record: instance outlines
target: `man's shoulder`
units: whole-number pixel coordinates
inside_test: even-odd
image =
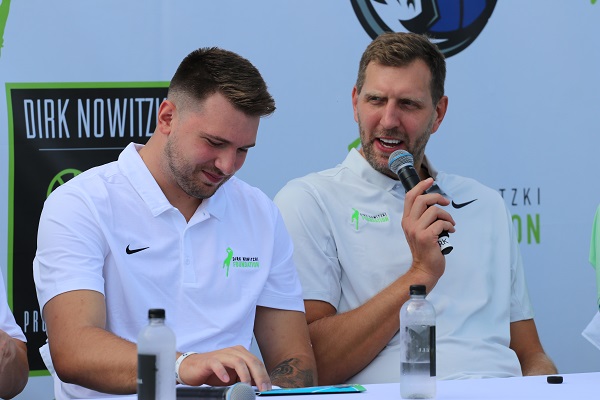
[[[508,209],[506,204],[502,196],[498,190],[484,184],[473,178],[453,174],[439,173],[439,182],[442,189],[451,201],[452,208],[468,214],[473,213],[480,213],[484,210],[487,215],[504,215]],[[476,203],[476,206],[470,205]],[[492,209],[496,211],[491,213]]]
[[[96,188],[102,182],[109,182],[116,176],[122,175],[119,173],[118,163],[115,161],[93,167],[87,170],[74,174],[74,176],[56,188],[54,192],[59,193],[66,191],[75,191],[82,190],[87,191]]]
[[[309,189],[318,191],[331,189],[334,185],[341,185],[345,183],[345,177],[347,169],[340,165],[335,166],[335,167],[315,172],[310,173],[301,177],[295,178],[287,182],[280,192],[283,192],[291,190],[304,190]]]
[[[488,186],[473,178],[459,175],[441,172],[437,175],[442,188],[455,193],[464,193],[479,194],[484,196],[500,197],[498,191]]]
[[[256,206],[270,208],[273,202],[262,190],[254,186],[235,176],[233,176],[223,185],[219,189],[229,202],[253,203]]]

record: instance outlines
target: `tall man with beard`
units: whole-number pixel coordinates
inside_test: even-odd
[[[525,282],[521,259],[509,212],[498,193],[470,179],[437,171],[425,155],[426,144],[443,122],[449,99],[444,95],[445,61],[439,50],[424,36],[408,33],[382,34],[369,45],[361,58],[357,81],[352,93],[352,103],[361,138],[361,150],[352,150],[341,164],[333,168],[290,181],[275,197],[295,246],[294,257],[303,287],[307,320],[322,384],[347,382],[374,383],[399,381],[399,310],[409,297],[409,285],[424,284],[437,313],[437,377],[443,379],[511,376],[556,373],[555,367],[543,350],[537,332]],[[422,181],[408,194],[388,166],[389,155],[400,148],[414,155],[414,165]],[[446,257],[441,253],[437,239],[443,230],[449,231],[454,250]],[[435,184],[437,190],[423,194]]]
[[[190,385],[228,385],[240,381],[254,384],[261,390],[269,389],[273,384],[286,387],[311,386],[316,383],[315,363],[305,319],[300,286],[292,259],[292,243],[277,209],[266,195],[233,176],[243,166],[248,150],[255,145],[260,118],[275,111],[275,105],[259,72],[250,62],[234,53],[216,47],[196,50],[183,59],[170,84],[166,100],[160,105],[156,130],[145,146],[132,143],[121,152],[117,161],[86,171],[55,190],[46,201],[40,220],[34,275],[39,301],[47,327],[48,344],[40,350],[55,379],[56,399],[100,398],[115,394],[128,394],[136,392],[137,353],[135,339],[146,322],[149,308],[165,308],[168,323],[176,333],[180,382]],[[265,363],[248,351],[254,333]]]

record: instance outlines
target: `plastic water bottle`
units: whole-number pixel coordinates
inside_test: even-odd
[[[173,332],[165,323],[165,309],[150,309],[148,313],[149,323],[141,331],[138,337],[137,347],[138,357],[138,371],[137,386],[138,400],[176,400],[175,364],[176,358],[176,340]]]
[[[433,306],[426,298],[426,285],[410,285],[410,298],[402,307],[400,313],[400,392],[402,398],[409,399],[428,399],[435,398],[436,392],[435,317],[435,310]]]

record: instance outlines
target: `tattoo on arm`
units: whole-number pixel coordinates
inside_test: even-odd
[[[283,388],[292,387],[305,387],[314,385],[314,371],[310,369],[301,369],[302,362],[297,358],[290,358],[277,365],[270,375],[272,383]]]

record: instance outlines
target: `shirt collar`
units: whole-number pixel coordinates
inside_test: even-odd
[[[354,148],[352,148],[341,165],[349,169],[360,177],[368,182],[381,188],[387,191],[396,191],[399,189],[404,190],[400,181],[389,177],[375,170],[359,152]],[[423,164],[433,178],[435,182],[433,188],[437,187],[440,193],[444,195],[444,191],[440,188],[436,179],[438,175],[438,171],[432,165],[425,154],[423,161]]]
[[[130,183],[155,216],[167,210],[173,208],[169,202],[156,181],[146,166],[138,152],[144,145],[134,143],[130,143],[120,154],[118,160],[119,167],[124,174],[128,179]]]
[[[228,189],[233,180],[238,179],[234,176],[232,177],[220,187],[217,190],[210,198],[203,199],[195,214],[203,213],[207,213],[215,217],[221,221],[224,217],[228,201]]]
[[[119,167],[127,177],[136,191],[148,206],[154,216],[156,216],[166,211],[174,208],[167,198],[147,167],[138,152],[144,145],[134,143],[130,143],[121,153],[118,159]],[[226,207],[226,197],[225,188],[230,182],[228,181],[216,191],[216,193],[208,199],[204,199],[194,214],[207,213],[220,219],[223,217]]]

